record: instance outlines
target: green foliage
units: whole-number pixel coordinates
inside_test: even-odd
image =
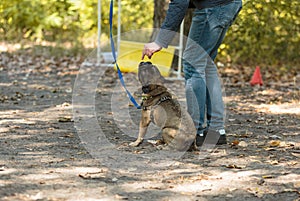
[[[18,41],[22,39],[37,40],[43,40],[59,42],[70,41],[78,41],[83,42],[84,39],[97,33],[97,0],[8,0],[0,2],[0,15],[2,16],[0,19],[0,32],[3,38],[1,39]],[[148,27],[152,25],[153,2],[144,0],[133,0],[129,1],[122,0],[122,31],[126,31]],[[108,35],[109,31],[109,0],[102,0],[102,23],[102,33]],[[117,1],[115,1],[114,8],[114,22],[113,27],[117,28],[117,14],[118,8]]]
[[[299,66],[300,59],[299,55],[300,49],[300,0],[267,0],[263,1],[259,0],[244,0],[244,6],[234,24],[229,31],[220,52],[223,57],[231,56],[233,60],[243,63],[254,64],[261,64],[282,65],[283,63],[292,65],[297,63]]]
[[[220,49],[219,59],[223,61],[229,58],[235,62],[253,64],[269,64],[273,65],[292,64],[300,64],[300,59],[299,55],[300,49],[300,0],[244,0],[244,6],[233,26],[230,29]],[[24,39],[28,41],[47,41],[59,43],[69,42],[73,45],[87,44],[89,39],[96,45],[97,23],[97,0],[5,0],[0,2],[0,40],[17,42]],[[122,11],[121,20],[122,32],[144,28],[151,28],[152,24],[154,2],[147,0],[121,0],[121,5]],[[102,0],[102,22],[102,37],[107,37],[109,33],[109,0]],[[118,1],[114,0],[114,34],[116,36]]]
[[[50,41],[65,40],[71,35],[75,35],[75,38],[78,34],[78,27],[79,25],[76,21],[77,17],[75,7],[69,2],[66,0],[50,0],[31,0],[33,1],[25,0],[11,0],[7,1],[1,1],[0,7],[1,19],[0,30],[3,34],[5,40],[20,40],[24,38],[32,40],[36,40],[38,39],[43,40],[45,39]]]
[[[144,28],[151,28],[153,23],[152,22],[153,14],[154,10],[153,5],[153,1],[146,0],[140,1],[142,0],[121,0],[122,14],[121,22],[122,26],[122,30],[127,31],[139,29]]]

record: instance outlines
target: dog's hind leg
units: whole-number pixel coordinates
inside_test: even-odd
[[[186,135],[182,135],[182,133],[179,133],[177,129],[171,128],[164,128],[162,132],[162,135],[163,139],[168,146],[166,147],[165,148],[165,149],[181,151],[195,150],[197,149],[195,145],[195,139],[192,138]]]
[[[164,147],[165,151],[166,150],[176,149],[176,145],[174,141],[174,139],[177,133],[177,130],[172,128],[163,128],[162,131],[162,138],[164,142],[167,146]]]

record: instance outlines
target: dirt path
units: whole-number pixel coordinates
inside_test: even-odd
[[[197,200],[202,201],[247,200],[276,200],[293,201],[300,200],[300,145],[299,84],[287,78],[281,82],[268,80],[267,87],[259,89],[252,88],[243,82],[235,81],[239,74],[229,69],[221,69],[224,78],[226,91],[228,145],[215,147],[211,152],[200,153],[194,152],[170,156],[157,152],[151,144],[146,142],[139,148],[128,148],[127,143],[133,140],[136,134],[136,123],[139,117],[139,112],[122,101],[127,99],[118,84],[115,72],[107,70],[103,76],[94,71],[93,76],[87,80],[83,80],[81,87],[88,87],[89,80],[98,79],[94,90],[83,89],[83,94],[76,94],[78,87],[75,82],[76,75],[87,74],[78,68],[83,59],[66,57],[56,59],[26,54],[15,54],[1,53],[0,64],[0,200],[147,200]],[[79,102],[86,103],[90,100],[95,100],[91,108],[86,105],[72,105],[72,96],[77,96]],[[127,74],[125,78],[130,87],[136,87],[135,75]],[[177,81],[169,84],[172,89],[184,83]],[[93,114],[96,118],[80,113],[94,109]],[[94,98],[89,99],[86,95],[95,91]],[[151,137],[155,139],[155,127]],[[104,135],[107,144],[102,144]],[[91,147],[88,143],[94,136]],[[293,75],[299,83],[299,76]],[[125,119],[127,114],[132,119]],[[119,108],[114,107],[119,102]],[[126,113],[121,112],[125,108]]]

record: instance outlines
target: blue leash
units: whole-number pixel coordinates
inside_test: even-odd
[[[134,105],[137,109],[141,109],[141,107],[136,101],[129,91],[128,90],[125,84],[122,73],[117,63],[117,58],[115,52],[115,47],[113,38],[112,33],[113,15],[113,0],[111,0],[110,5],[110,13],[109,17],[110,31],[110,38],[112,54],[117,68],[119,79],[128,96],[130,100]]]

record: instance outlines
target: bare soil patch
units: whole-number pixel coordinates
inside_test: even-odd
[[[271,70],[265,69],[265,86],[260,88],[248,86],[248,82],[254,69],[243,67],[228,67],[220,68],[226,91],[228,145],[218,146],[201,159],[198,152],[189,152],[174,160],[170,166],[151,159],[146,160],[144,155],[153,150],[153,145],[146,142],[137,148],[128,147],[127,143],[134,140],[135,132],[131,136],[125,135],[119,122],[112,111],[113,94],[117,93],[126,99],[123,89],[116,89],[118,81],[116,73],[110,69],[99,79],[95,97],[95,113],[100,127],[109,141],[118,149],[128,154],[133,154],[142,160],[137,168],[124,162],[116,168],[111,168],[93,157],[86,148],[75,128],[72,107],[73,86],[83,58],[79,57],[69,57],[53,58],[42,55],[34,55],[29,51],[12,53],[2,52],[0,56],[0,189],[0,200],[52,200],[189,200],[209,201],[240,200],[254,201],[259,200],[278,200],[293,201],[300,200],[300,152],[299,75],[295,70],[280,78],[281,75],[269,76]],[[129,112],[134,123],[139,121],[139,113],[134,107],[130,107]],[[126,81],[130,87],[135,84],[135,74],[126,74]],[[181,80],[169,83],[170,87],[183,86]],[[124,120],[123,126],[131,128]],[[163,157],[161,161],[169,161]],[[149,167],[153,167],[153,171],[149,171]]]

